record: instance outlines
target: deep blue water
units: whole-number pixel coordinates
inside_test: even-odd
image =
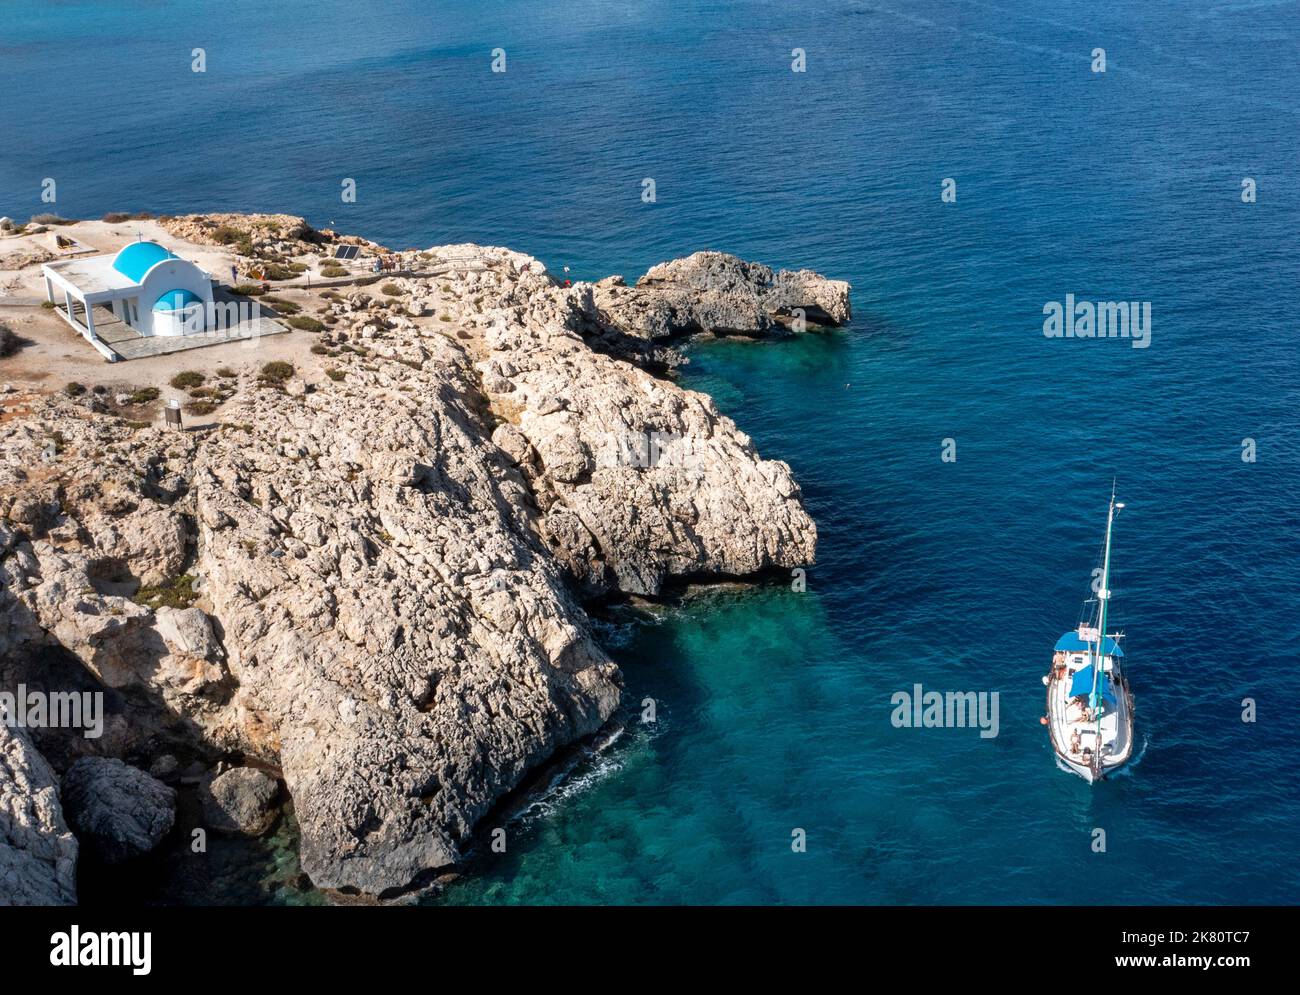
[[[515,825],[505,856],[485,855],[449,900],[468,902],[1294,902],[1300,899],[1296,676],[1300,624],[1297,267],[1300,3],[616,2],[391,4],[379,15],[352,3],[0,4],[0,214],[36,214],[42,177],[57,179],[60,214],[95,217],[110,209],[287,211],[400,246],[471,240],[516,246],[583,277],[627,273],[705,246],[852,280],[856,318],[850,328],[779,344],[700,343],[684,381],[714,395],[768,454],[791,462],[822,535],[806,594],[780,584],[705,594],[643,623],[616,616],[603,634],[627,674],[630,731]],[[1116,530],[1113,620],[1126,630],[1142,755],[1124,776],[1094,788],[1055,768],[1039,720],[1050,645],[1076,622],[1099,544],[1112,475],[1128,505]],[[1048,339],[1042,334],[1043,304],[1066,296],[1152,302],[1152,343]],[[890,696],[917,683],[934,690],[999,691],[1001,734],[892,728]],[[659,701],[659,723],[639,726],[634,710],[645,696]],[[207,48],[208,73],[190,73],[192,47]],[[341,178],[357,179],[358,202],[340,203]],[[941,178],[957,179],[958,203],[941,203]],[[807,49],[808,72],[790,72],[791,48]],[[1258,203],[1241,202],[1242,177],[1258,181]],[[494,47],[507,50],[507,73],[488,71]],[[656,179],[658,203],[641,203],[642,178]],[[1106,48],[1107,72],[1090,72],[1092,48]],[[807,830],[808,852],[791,852],[791,829]],[[1258,722],[1240,721],[1244,697],[1258,701]],[[942,439],[956,439],[957,463],[940,462]],[[1107,853],[1091,853],[1092,829],[1107,830]],[[1256,439],[1258,461],[1242,462],[1242,439]]]

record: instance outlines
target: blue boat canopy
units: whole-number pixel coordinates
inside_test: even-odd
[[[200,302],[200,298],[189,290],[180,289],[167,292],[160,296],[153,306],[153,311],[175,311]]]
[[[112,267],[134,282],[139,283],[150,269],[159,262],[175,257],[168,250],[158,243],[150,241],[138,241],[124,246],[114,258]]]
[[[1054,648],[1056,652],[1081,653],[1089,652],[1089,645],[1079,637],[1077,631],[1070,631],[1061,636]],[[1107,655],[1122,658],[1125,654],[1112,637],[1108,636],[1103,639],[1104,647],[1103,654]]]
[[[1091,694],[1093,679],[1093,665],[1089,664],[1074,674],[1070,688],[1069,697]],[[1105,702],[1113,706],[1116,702],[1109,675],[1103,672],[1101,678],[1099,689]]]

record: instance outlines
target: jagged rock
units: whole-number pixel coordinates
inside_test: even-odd
[[[530,474],[539,503],[547,512],[541,531],[555,553],[587,592],[659,593],[668,577],[698,574],[741,575],[813,562],[817,528],[802,506],[800,491],[785,463],[761,459],[748,438],[705,395],[690,391],[599,352],[580,348],[581,339],[572,329],[584,323],[584,288],[548,289],[535,285],[505,296],[491,316],[499,333],[486,339],[493,354],[479,366],[513,371],[509,395],[496,392],[484,381],[488,394],[518,413],[516,426],[498,428],[498,444],[517,461],[533,452],[541,471]],[[533,306],[521,321],[517,305],[525,294]]]
[[[208,827],[218,832],[260,837],[274,825],[277,815],[275,803],[279,790],[278,781],[258,769],[245,767],[237,767],[220,774],[205,784],[200,794],[204,820]]]
[[[215,636],[208,616],[201,609],[194,607],[183,609],[163,607],[156,610],[154,618],[159,634],[173,652],[202,660],[213,661],[220,659],[222,654],[220,644]]]
[[[850,285],[843,281],[831,280],[811,271],[774,271],[769,267],[720,252],[701,252],[654,266],[630,288],[619,278],[609,278],[590,286],[578,307],[583,316],[582,330],[612,354],[644,360],[662,360],[666,352],[654,346],[684,335],[700,333],[757,336],[785,331],[799,311],[809,324],[840,325],[851,319]]]
[[[713,308],[720,314],[749,312],[751,303],[767,314],[787,313],[796,308],[807,310],[809,320],[841,325],[850,319],[849,285],[845,281],[830,280],[809,270],[775,272],[765,265],[749,262],[725,253],[703,251],[652,267],[637,283],[638,290],[654,289],[672,296],[675,304],[683,293],[700,314],[708,315]],[[705,325],[706,330],[761,330],[761,319],[755,318],[752,324],[725,322],[714,328]]]
[[[76,865],[78,846],[65,821],[53,771],[32,744],[25,731],[0,720],[0,906],[69,905],[76,903]]]
[[[61,792],[69,823],[83,845],[106,863],[116,864],[152,851],[172,827],[175,818],[176,792],[143,771],[112,758],[84,757],[72,765],[63,778]]]

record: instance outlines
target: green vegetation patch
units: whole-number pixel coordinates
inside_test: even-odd
[[[286,318],[286,323],[294,328],[310,332],[317,333],[321,332],[325,327],[323,323],[317,319],[307,316],[300,315]]]
[[[158,586],[141,586],[132,599],[138,604],[154,609],[163,607],[180,608],[190,607],[200,596],[193,590],[194,578],[187,573],[176,578],[167,584]]]
[[[282,384],[288,381],[294,374],[294,367],[290,363],[283,361],[272,361],[264,365],[261,370],[260,379],[264,382],[269,383]]]

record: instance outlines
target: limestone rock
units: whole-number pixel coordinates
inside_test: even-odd
[[[226,771],[205,783],[200,794],[204,819],[207,826],[218,832],[251,836],[261,836],[273,826],[277,816],[275,803],[279,790],[278,782],[262,771],[247,767],[237,767]]]
[[[209,618],[201,609],[194,607],[183,609],[162,606],[155,613],[155,623],[160,636],[172,651],[202,660],[218,660],[222,654],[221,647],[214,634]]]
[[[32,744],[25,731],[0,720],[0,906],[69,905],[76,903],[76,865],[78,846],[65,821],[53,771]]]
[[[601,281],[589,288],[590,300],[581,302],[585,333],[615,355],[662,361],[664,352],[653,345],[695,333],[755,336],[785,333],[800,313],[807,323],[818,325],[842,325],[851,318],[850,285],[843,281],[831,280],[811,271],[779,271],[720,252],[701,252],[654,266],[630,288],[619,278]]]
[[[175,818],[176,792],[145,772],[113,758],[84,757],[73,764],[62,780],[62,795],[69,822],[82,844],[106,863],[116,864],[151,852],[171,829]]]
[[[498,428],[495,440],[524,469],[534,454],[537,468],[527,474],[546,516],[541,534],[583,589],[596,595],[610,590],[655,595],[669,577],[702,574],[737,576],[813,562],[817,528],[803,507],[799,489],[786,463],[762,459],[751,442],[708,398],[598,351],[582,348],[580,335],[586,307],[583,288],[551,289],[528,287],[529,309],[521,314],[521,294],[507,294],[491,316],[500,332],[488,340],[493,354],[479,366],[512,371],[510,393],[494,392],[485,380],[488,396],[518,412],[516,425]]]
[[[696,330],[770,332],[795,305],[847,319],[847,286],[809,274],[783,274],[716,254],[655,268],[636,288],[615,280],[564,289],[533,259],[506,249],[468,245],[431,248],[410,267],[430,275],[398,284],[417,304],[357,293],[326,299],[339,321],[323,334],[334,375],[295,393],[248,386],[227,400],[213,429],[179,434],[100,416],[55,392],[0,426],[0,674],[18,677],[38,647],[59,648],[112,693],[115,711],[101,748],[118,756],[148,756],[159,775],[177,777],[178,756],[207,768],[222,755],[279,770],[301,827],[301,864],[317,886],[380,895],[402,891],[455,863],[486,813],[559,749],[598,730],[618,708],[623,677],[596,642],[578,597],[617,590],[654,595],[673,577],[746,574],[812,562],[817,536],[788,465],[764,458],[712,401],[612,355],[620,336],[640,344],[638,358],[661,356],[654,340]],[[75,764],[68,776],[68,813],[90,827],[86,841],[118,854],[146,849],[171,825],[162,785],[119,763],[103,796],[87,792],[88,771]],[[252,771],[214,780],[213,803],[244,832],[261,828],[265,783]],[[213,221],[227,222],[257,243],[314,245],[317,234],[268,219],[190,218],[175,223],[195,236],[217,238]]]

